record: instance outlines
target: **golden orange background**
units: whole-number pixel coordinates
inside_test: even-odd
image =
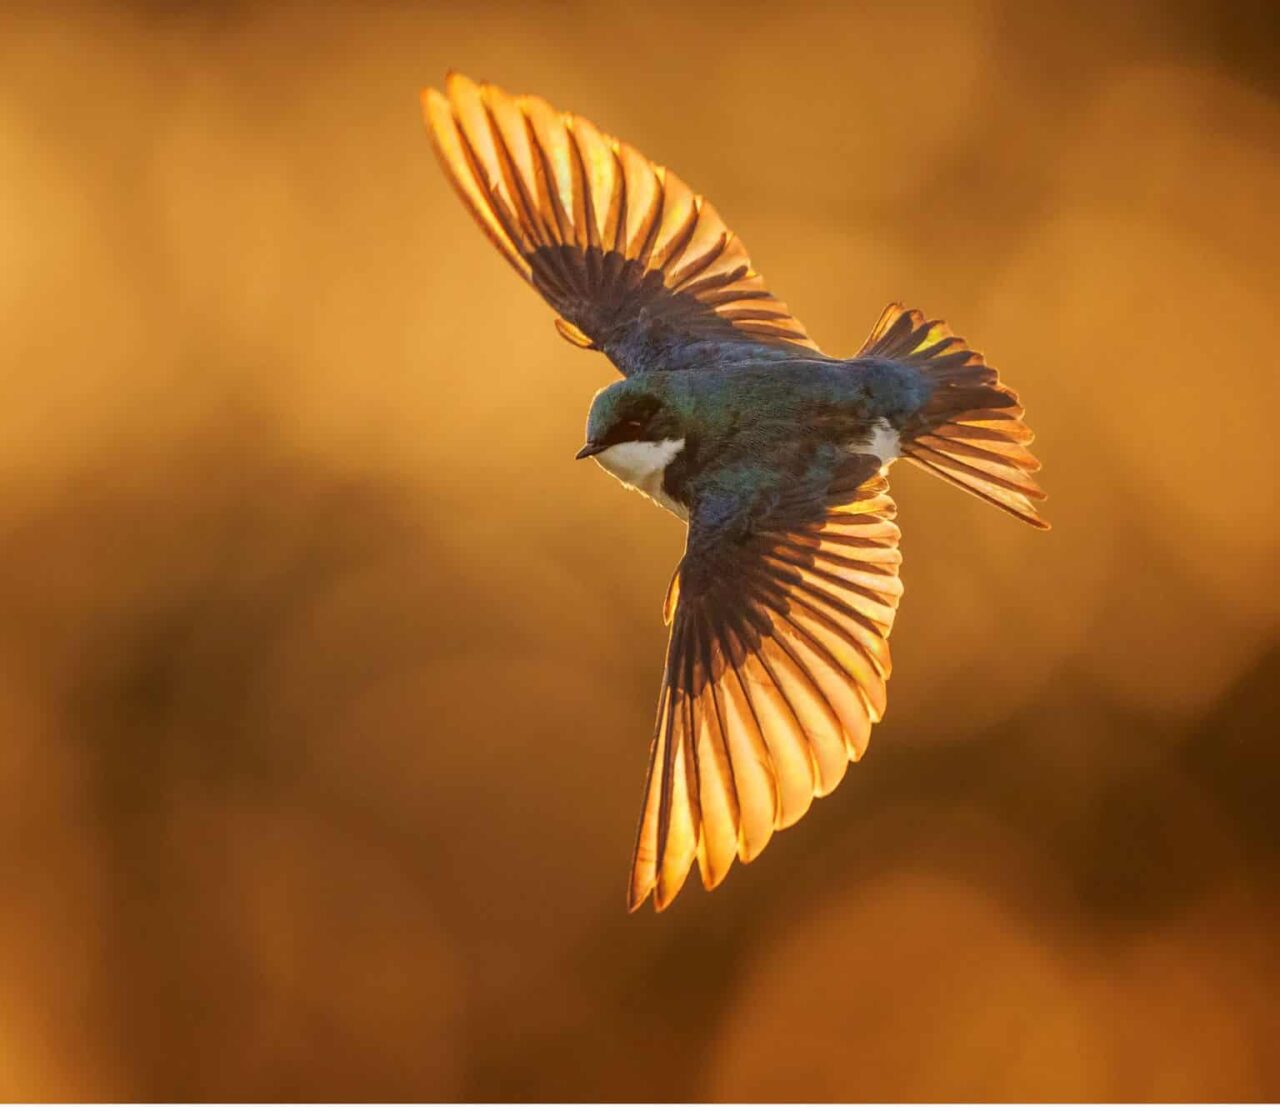
[[[1280,1097],[1278,802],[1280,667],[1277,209],[1280,125],[1274,6],[1201,3],[889,5],[322,3],[9,5],[0,49],[0,1032],[0,1097],[80,1099],[1240,1099]],[[888,717],[841,788],[710,898],[691,886],[666,915],[624,914],[624,887],[664,646],[660,602],[683,539],[678,524],[574,456],[591,394],[613,376],[603,357],[575,352],[472,224],[433,161],[416,95],[451,67],[546,97],[632,142],[711,197],[771,283],[829,352],[852,353],[890,298],[942,316],[983,349],[1028,402],[1055,531],[1042,536],[906,466],[895,469],[907,582]]]

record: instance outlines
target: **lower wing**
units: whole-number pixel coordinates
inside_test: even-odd
[[[871,725],[883,715],[890,664],[887,641],[902,590],[895,508],[876,459],[859,455],[851,472],[831,484],[814,510],[746,530],[701,527],[695,507],[688,546],[668,599],[671,632],[643,809],[630,880],[629,905],[634,911],[652,894],[658,911],[671,904],[696,859],[705,888],[718,886],[736,858],[748,862],[761,852],[775,831],[799,821],[815,798],[830,793],[866,748]]]

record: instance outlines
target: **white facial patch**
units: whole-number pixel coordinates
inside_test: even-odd
[[[667,467],[685,447],[685,440],[681,438],[652,442],[633,441],[612,445],[593,457],[602,467],[624,484],[639,491],[682,519],[687,520],[687,509],[670,498],[662,489],[663,476]]]

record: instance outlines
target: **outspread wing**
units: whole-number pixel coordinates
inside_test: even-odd
[[[736,858],[748,862],[766,846],[774,830],[787,827],[804,815],[813,799],[830,793],[865,749],[871,726],[884,712],[890,659],[887,641],[902,590],[895,509],[877,459],[859,455],[816,499],[804,494],[778,501],[760,521],[729,497],[695,507],[686,551],[667,602],[672,625],[643,810],[630,880],[629,906],[636,910],[652,892],[659,911],[676,896],[696,858],[705,888],[718,886]]]
[[[576,345],[604,350],[625,376],[655,368],[684,369],[732,356],[735,348],[776,348],[802,354],[817,347],[785,306],[768,292],[740,243],[712,206],[674,175],[580,117],[557,112],[538,97],[510,95],[499,88],[450,73],[444,94],[430,88],[423,93],[424,115],[443,166],[485,232],[512,265],[555,308],[559,332]]]

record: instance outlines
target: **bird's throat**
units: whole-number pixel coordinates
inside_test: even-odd
[[[638,490],[682,519],[688,520],[687,508],[674,500],[663,490],[663,480],[667,467],[679,456],[686,443],[682,438],[650,442],[630,442],[615,444],[593,456],[601,466],[625,485]]]

